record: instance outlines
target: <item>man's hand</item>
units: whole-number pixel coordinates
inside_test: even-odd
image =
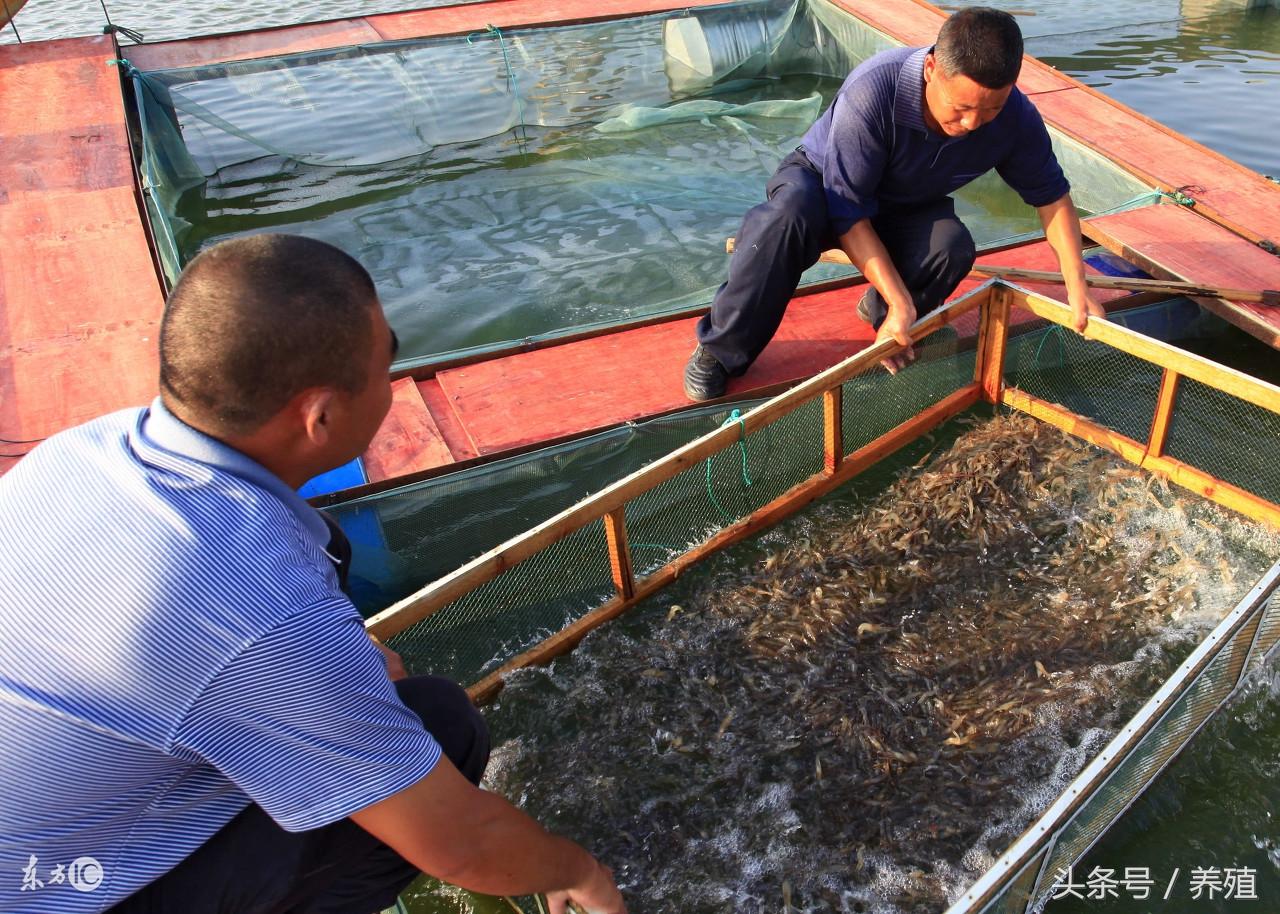
[[[891,375],[896,373],[902,368],[914,361],[914,351],[911,345],[910,328],[917,316],[914,304],[908,304],[896,308],[891,307],[876,336],[875,343],[891,338],[907,348],[901,353],[885,359],[881,363]]]
[[[546,895],[550,914],[565,914],[573,909],[569,908],[570,901],[579,909],[587,914],[625,914],[626,910],[625,904],[619,891],[616,886],[611,869],[597,862],[596,869],[588,884],[563,891],[552,892]]]
[[[378,638],[370,632],[369,637],[382,653],[385,661],[388,675],[393,682],[407,677],[407,671],[399,654],[388,647]]]
[[[1079,295],[1069,296],[1072,309],[1072,327],[1078,332],[1083,333],[1090,317],[1106,318],[1105,308],[1098,302],[1089,290],[1085,287]]]

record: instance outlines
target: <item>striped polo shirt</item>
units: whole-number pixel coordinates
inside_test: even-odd
[[[121,411],[49,438],[0,480],[0,832],[0,912],[100,912],[174,867],[252,801],[290,832],[311,829],[339,820],[418,781],[434,767],[441,750],[414,713],[402,704],[353,604],[338,589],[323,517],[261,465],[177,420],[158,400],[149,409]]]

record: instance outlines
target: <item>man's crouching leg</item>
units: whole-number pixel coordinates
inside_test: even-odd
[[[318,829],[293,833],[283,830],[256,803],[243,811],[178,866],[111,909],[111,914],[374,914],[394,904],[398,895],[419,874],[417,869],[348,818]],[[460,686],[443,678],[424,676],[402,679],[395,684],[402,701],[421,718],[451,762],[472,782],[478,785],[488,761],[490,745],[486,722]]]

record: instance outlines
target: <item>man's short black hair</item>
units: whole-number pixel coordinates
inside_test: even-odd
[[[965,75],[987,89],[1001,89],[1015,84],[1022,64],[1023,42],[1021,31],[1013,16],[1003,11],[985,7],[969,7],[952,14],[943,25],[933,50],[935,60],[946,76]]]
[[[187,267],[168,298],[160,332],[160,388],[167,403],[185,417],[222,434],[245,434],[256,430],[303,390],[329,386],[350,394],[365,389],[373,339],[371,308],[378,307],[375,285],[366,270],[348,254],[324,242],[293,235],[261,234],[224,241],[199,254]]]

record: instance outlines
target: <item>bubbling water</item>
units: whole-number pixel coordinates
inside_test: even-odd
[[[613,867],[633,909],[647,911],[936,912],[961,893],[1058,794],[1280,552],[1276,536],[1030,419],[1006,416],[975,425],[946,452],[902,478],[859,512],[832,502],[768,539],[781,545],[745,569],[723,560],[678,602],[661,602],[596,632],[568,659],[513,675],[491,715],[496,734],[512,734],[495,752],[487,782],[553,829],[579,840]]]

